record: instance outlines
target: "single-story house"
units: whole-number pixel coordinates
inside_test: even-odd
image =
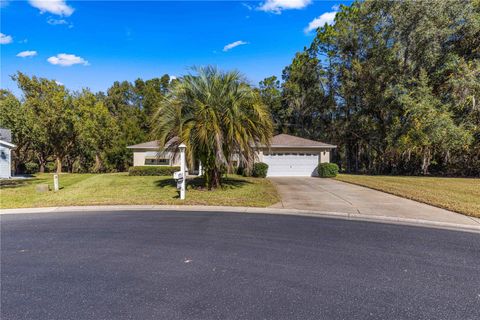
[[[317,168],[319,163],[330,162],[331,152],[337,146],[321,142],[302,138],[286,134],[280,134],[273,137],[269,146],[262,146],[257,149],[257,161],[268,164],[268,176],[313,176],[317,175]],[[151,141],[126,147],[133,151],[133,166],[147,166],[151,165],[164,166],[180,166],[180,161],[178,153],[167,151],[168,146],[174,142],[173,139],[166,143],[166,149],[160,150],[159,145],[157,141]],[[190,171],[196,171],[196,168],[190,168]]]
[[[0,178],[11,178],[12,174],[11,159],[11,151],[16,147],[12,142],[11,135],[11,131],[8,129],[0,128]]]

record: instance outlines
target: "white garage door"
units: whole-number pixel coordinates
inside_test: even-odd
[[[269,165],[268,172],[268,176],[311,176],[316,175],[316,171],[319,161],[319,154],[309,153],[265,153],[263,159],[264,162]]]

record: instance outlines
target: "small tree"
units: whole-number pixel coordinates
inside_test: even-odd
[[[57,84],[54,80],[50,80],[43,78],[29,77],[19,71],[13,78],[23,92],[25,98],[24,105],[26,110],[35,120],[32,124],[32,133],[31,138],[34,149],[39,156],[39,160],[42,167],[46,162],[46,158],[51,154],[45,154],[45,150],[52,150],[56,160],[57,173],[60,173],[62,169],[62,161],[67,154],[69,150],[75,143],[73,119],[73,107],[71,97],[63,85]]]
[[[103,165],[104,151],[111,147],[116,131],[114,120],[103,102],[98,100],[93,93],[86,89],[74,97],[75,117],[75,122],[74,124],[79,146],[82,152],[88,156],[94,158],[94,163],[93,172],[98,172],[103,171],[104,167]]]
[[[174,137],[179,137],[178,141],[170,147],[175,150],[177,145],[183,142],[187,145],[187,158],[191,166],[195,160],[200,160],[204,169],[204,175],[208,190],[218,187],[221,183],[222,170],[229,165],[234,154],[239,154],[240,166],[252,167],[255,157],[255,147],[259,145],[268,145],[272,134],[272,122],[268,110],[261,100],[257,92],[252,89],[241,74],[235,71],[229,72],[223,72],[213,67],[195,68],[195,73],[183,77],[173,83],[165,98],[162,102],[155,119],[154,133],[162,145]]]
[[[422,71],[418,80],[411,83],[412,87],[404,94],[400,96],[399,101],[404,110],[402,121],[399,127],[399,134],[397,138],[398,145],[402,151],[410,157],[412,153],[419,155],[421,159],[420,168],[423,175],[428,174],[431,161],[435,153],[439,153],[446,156],[454,150],[460,150],[465,147],[470,143],[472,138],[468,131],[461,126],[456,125],[451,115],[439,99],[434,96],[431,89],[428,85],[428,80],[425,72]]]

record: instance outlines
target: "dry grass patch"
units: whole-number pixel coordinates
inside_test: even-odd
[[[384,176],[376,176],[356,175],[340,174],[335,179],[363,186],[378,190],[446,209],[458,212],[469,216],[480,217],[480,179],[476,178],[449,178],[427,177]]]

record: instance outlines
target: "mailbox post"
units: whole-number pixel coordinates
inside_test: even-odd
[[[181,201],[185,199],[186,176],[186,172],[185,155],[186,145],[182,143],[182,144],[179,145],[180,154],[181,176],[180,197]]]
[[[54,174],[53,178],[54,182],[54,190],[55,192],[59,191],[59,179],[58,174]]]

